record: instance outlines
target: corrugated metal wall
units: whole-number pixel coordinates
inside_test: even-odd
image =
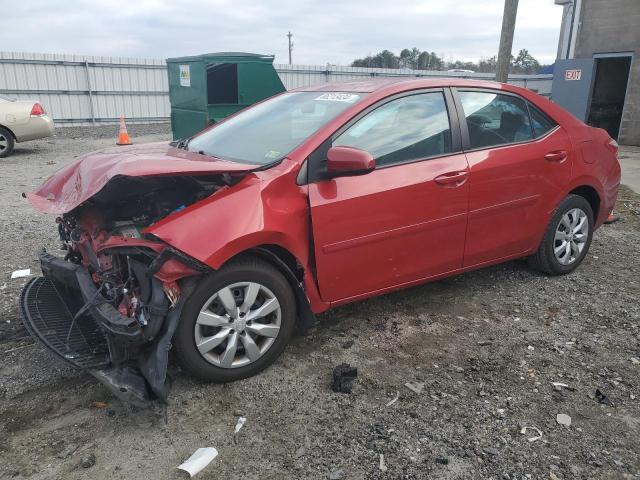
[[[134,59],[130,58],[12,52],[0,52],[0,93],[13,97],[40,101],[51,114],[58,125],[90,125],[116,122],[120,115],[124,115],[128,121],[143,123],[169,121],[170,115],[166,62],[159,59]],[[438,76],[493,79],[491,74],[377,69],[336,66],[314,66],[275,64],[276,69],[287,89],[327,82],[359,80],[375,77],[404,76]],[[552,75],[511,75],[508,82],[532,89],[543,95],[550,95]]]
[[[94,123],[109,123],[117,121],[120,115],[139,122],[167,121],[170,115],[166,66],[165,60],[71,55],[0,52],[0,93],[20,99],[32,99],[40,101],[52,115],[57,124],[84,125]]]

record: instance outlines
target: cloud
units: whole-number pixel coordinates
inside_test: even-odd
[[[275,54],[277,63],[287,62],[287,30],[294,33],[294,64],[349,64],[352,60],[387,48],[398,53],[401,49],[414,47],[435,52],[449,59],[474,60],[495,55],[498,49],[503,0],[399,0],[394,2],[373,0],[324,1],[192,0],[175,1],[141,0],[133,2],[110,0],[93,1],[75,0],[56,2],[49,0],[4,0],[0,45],[3,50],[54,53],[71,53],[110,56],[163,58],[217,51],[244,51]],[[555,56],[563,8],[554,5],[552,0],[520,0],[513,51],[526,48],[543,63],[552,62]]]

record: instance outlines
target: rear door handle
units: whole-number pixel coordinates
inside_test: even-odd
[[[454,187],[461,186],[467,179],[469,175],[469,171],[458,171],[454,172],[449,172],[441,175],[435,178],[435,182],[441,185],[445,186]]]
[[[554,152],[550,152],[545,155],[545,159],[550,162],[555,162],[560,163],[564,162],[567,158],[567,152],[565,151],[552,151]]]

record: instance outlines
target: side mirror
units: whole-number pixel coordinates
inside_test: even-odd
[[[328,171],[331,176],[345,176],[366,174],[375,169],[376,165],[375,161],[371,154],[363,150],[357,148],[342,146],[337,146],[329,149],[327,156],[327,165]]]

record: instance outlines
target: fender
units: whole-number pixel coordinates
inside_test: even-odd
[[[292,287],[295,295],[299,320],[298,326],[301,334],[305,334],[312,325],[316,322],[316,318],[311,308],[310,303],[305,294],[304,284],[298,280],[295,274],[283,260],[270,250],[266,248],[259,247],[251,250],[251,252],[267,259],[279,269],[287,279]]]
[[[329,304],[321,300],[310,266],[310,237],[309,214],[306,188],[296,185],[295,178],[299,166],[292,160],[286,159],[280,164],[266,171],[252,173],[233,186],[187,207],[147,228],[144,232],[154,235],[173,247],[216,270],[233,257],[241,253],[266,245],[276,245],[290,252],[304,269],[304,282],[306,296],[313,312],[318,313],[329,308]]]

